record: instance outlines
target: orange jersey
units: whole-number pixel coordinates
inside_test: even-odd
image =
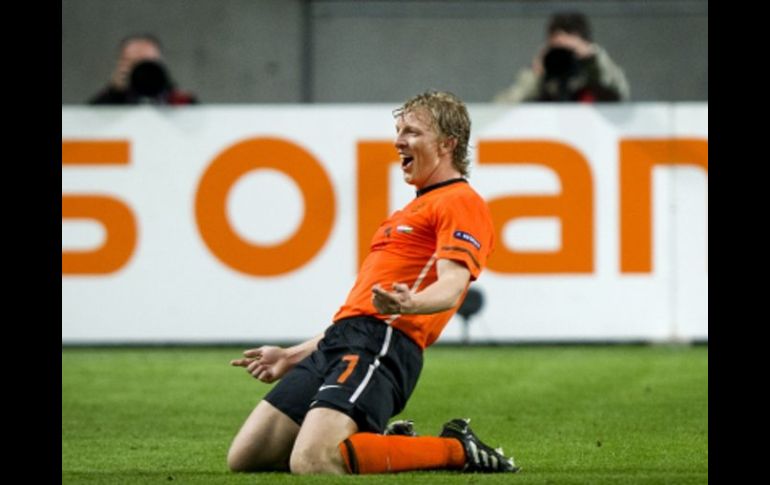
[[[450,259],[465,265],[471,273],[471,280],[475,280],[483,269],[494,246],[494,232],[490,212],[485,202],[464,179],[453,179],[427,188],[401,210],[395,212],[378,228],[372,240],[369,253],[363,263],[355,283],[346,301],[334,316],[334,321],[353,316],[370,315],[389,323],[406,334],[424,349],[436,340],[464,298],[453,308],[436,314],[380,315],[372,303],[372,287],[377,283],[390,292],[394,283],[405,283],[417,293],[437,280],[436,262],[440,259]]]

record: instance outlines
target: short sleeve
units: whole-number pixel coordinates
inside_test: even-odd
[[[442,201],[437,210],[437,258],[442,259],[449,259],[463,263],[470,271],[472,280],[476,280],[485,266],[494,246],[493,227],[491,216],[484,200],[474,192],[470,192]]]

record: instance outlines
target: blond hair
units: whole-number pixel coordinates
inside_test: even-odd
[[[452,164],[464,176],[468,175],[469,161],[467,156],[471,125],[470,118],[465,104],[454,94],[444,91],[427,91],[409,99],[400,107],[394,110],[392,115],[396,118],[420,108],[424,108],[431,114],[433,126],[441,137],[456,139],[456,145],[453,151]]]

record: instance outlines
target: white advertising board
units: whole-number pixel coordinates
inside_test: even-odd
[[[395,131],[391,105],[253,105],[168,108],[62,107],[62,343],[188,343],[304,340],[327,327],[354,281],[361,251],[381,218],[408,202],[415,192],[401,179],[392,142]],[[471,185],[488,201],[500,230],[495,255],[474,286],[484,293],[484,306],[470,323],[470,340],[515,342],[540,341],[704,340],[708,338],[707,208],[708,204],[708,107],[706,103],[655,104],[522,106],[471,105]],[[439,341],[457,341],[462,333],[462,320],[455,316]]]

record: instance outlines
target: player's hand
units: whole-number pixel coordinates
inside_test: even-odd
[[[238,359],[234,359],[229,363],[233,366],[244,367],[248,373],[258,380],[266,383],[270,383],[279,379],[291,368],[286,349],[275,346],[264,346],[244,351],[244,358]]]
[[[406,314],[411,313],[414,307],[413,293],[406,284],[396,283],[392,285],[393,291],[389,292],[385,290],[378,284],[374,285],[372,289],[372,300],[373,304],[379,313],[383,315],[398,314]]]

